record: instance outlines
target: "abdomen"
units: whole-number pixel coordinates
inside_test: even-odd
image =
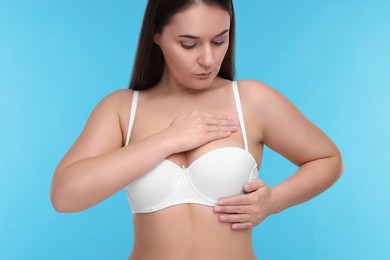
[[[213,212],[213,208],[208,206],[193,204],[181,204],[151,213],[133,215],[134,227],[134,247],[130,259],[134,260],[161,259],[186,259],[190,260],[194,259],[211,259],[215,260],[222,259],[256,259],[253,252],[252,245],[252,234],[251,229],[241,230],[231,230],[231,224],[219,222],[217,214]]]

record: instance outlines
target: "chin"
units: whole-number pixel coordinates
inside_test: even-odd
[[[189,84],[192,88],[199,89],[204,89],[210,87],[214,81],[216,77],[214,76],[209,76],[211,77],[203,78],[195,78],[190,81]]]

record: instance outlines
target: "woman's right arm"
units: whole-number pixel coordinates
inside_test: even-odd
[[[76,141],[60,162],[54,172],[50,195],[53,206],[58,212],[77,212],[91,207],[112,195],[151,170],[164,159],[174,153],[192,149],[212,140],[227,137],[236,129],[232,120],[224,116],[219,116],[198,112],[191,113],[175,120],[170,127],[153,135],[127,146],[122,147],[122,133],[118,114],[120,101],[129,90],[119,90],[109,95],[100,102],[92,112],[82,132]]]

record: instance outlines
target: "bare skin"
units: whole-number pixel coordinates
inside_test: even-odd
[[[129,145],[124,147],[133,90],[121,90],[111,93],[96,106],[80,136],[58,165],[53,176],[51,199],[54,206],[59,212],[72,212],[84,210],[102,201],[150,171],[163,160],[167,159],[179,165],[187,166],[198,157],[216,148],[228,146],[244,147],[232,91],[231,82],[216,76],[228,45],[229,15],[221,9],[200,4],[178,14],[160,35],[155,36],[156,43],[160,45],[166,59],[166,66],[161,80],[155,87],[140,92],[137,112]],[[301,114],[284,96],[264,84],[254,81],[239,81],[239,89],[245,121],[250,152],[260,166],[264,143],[298,166],[299,170],[289,179],[271,189],[259,179],[244,188],[250,193],[224,199],[215,207],[191,204],[182,204],[151,213],[133,215],[135,235],[133,251],[130,258],[134,260],[145,259],[255,259],[252,247],[251,227],[259,223],[267,217],[284,209],[303,202],[319,194],[337,180],[342,170],[341,156],[337,148],[328,137]],[[196,40],[180,36],[189,34],[197,36]]]
[[[211,207],[193,204],[182,204],[156,212],[147,214],[135,214],[133,218],[134,222],[134,246],[131,259],[157,259],[163,255],[168,259],[255,259],[252,247],[251,230],[234,231],[229,224],[219,222],[217,216]],[[236,110],[230,81],[217,79],[214,87],[212,86],[207,92],[191,94],[191,99],[185,96],[171,98],[160,93],[165,87],[161,86],[140,93],[137,115],[132,134],[132,143],[145,138],[155,132],[161,131],[161,127],[168,124],[182,113],[186,114],[201,109],[216,114],[223,114],[232,116],[234,122],[238,122]],[[240,129],[226,138],[215,140],[184,153],[174,154],[166,158],[180,165],[187,166],[199,156],[217,148],[229,146],[244,147],[241,130]],[[262,146],[259,142],[259,136],[250,136],[250,148],[259,165],[262,152]],[[175,101],[175,106],[165,105]],[[215,96],[222,97],[216,101]],[[141,104],[152,104],[147,106]]]

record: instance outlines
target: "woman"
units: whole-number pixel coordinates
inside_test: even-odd
[[[60,212],[72,212],[84,210],[100,202],[123,188],[127,191],[133,214],[134,230],[134,247],[129,259],[256,259],[252,247],[251,228],[269,216],[314,197],[334,183],[342,173],[342,160],[337,148],[329,138],[310,122],[282,95],[264,84],[254,81],[234,81],[234,12],[231,0],[189,0],[173,1],[148,1],[130,88],[113,92],[102,100],[91,114],[80,136],[58,165],[53,176],[51,199],[56,210]],[[257,177],[264,145],[268,146],[298,166],[298,171],[288,179],[271,189]]]

